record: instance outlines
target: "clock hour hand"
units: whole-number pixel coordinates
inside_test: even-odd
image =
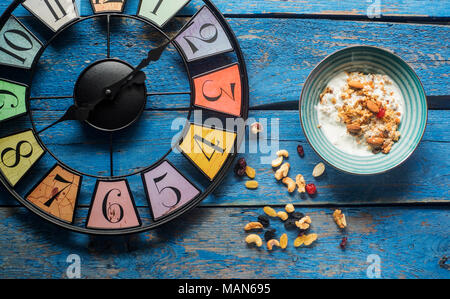
[[[171,40],[168,41],[161,46],[157,48],[152,49],[148,52],[147,57],[140,62],[140,63],[129,75],[108,87],[104,91],[106,96],[110,99],[114,99],[123,87],[134,81],[133,84],[137,84],[142,81],[142,84],[145,83],[145,73],[142,72],[142,69],[149,65],[152,61],[155,62],[159,60],[167,46],[173,41]]]

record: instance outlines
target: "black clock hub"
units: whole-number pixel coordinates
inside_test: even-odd
[[[118,59],[104,59],[96,62],[87,67],[80,75],[75,85],[74,96],[75,104],[82,107],[88,105],[95,104],[100,99],[104,98],[90,113],[86,123],[102,131],[115,131],[123,129],[129,126],[138,120],[144,109],[146,104],[146,95],[147,91],[144,84],[125,86],[113,99],[109,96],[107,88],[133,72],[133,67],[129,64]]]

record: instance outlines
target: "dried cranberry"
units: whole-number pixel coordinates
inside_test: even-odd
[[[313,184],[307,184],[305,188],[308,194],[310,195],[314,195],[317,191],[316,186]]]
[[[303,159],[304,155],[304,150],[302,145],[298,145],[297,150],[297,151],[301,158],[302,157]]]
[[[380,108],[378,114],[377,113],[377,118],[383,118],[385,115],[386,110],[384,108]]]
[[[346,247],[348,238],[347,237],[343,237],[341,243],[340,242],[340,246],[342,249],[346,249],[344,248]]]
[[[236,174],[239,176],[241,176],[241,177],[245,175],[245,168],[240,168],[236,170]]]

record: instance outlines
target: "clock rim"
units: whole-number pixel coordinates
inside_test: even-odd
[[[121,229],[110,229],[106,230],[92,229],[67,223],[43,211],[24,198],[13,188],[8,183],[2,174],[0,177],[0,181],[14,198],[23,206],[35,214],[60,228],[70,231],[88,235],[120,236],[140,233],[152,230],[161,226],[181,216],[196,207],[217,188],[229,171],[237,155],[237,151],[242,144],[246,131],[245,127],[238,129],[234,147],[236,151],[231,152],[218,174],[203,191],[202,193],[188,203],[182,206],[171,214],[163,218],[144,226],[142,224],[138,227]],[[241,76],[242,92],[242,107],[241,116],[246,122],[249,112],[249,90],[247,69],[245,59],[242,50],[235,34],[231,27],[223,15],[213,3],[209,0],[202,0],[207,7],[209,8],[226,32],[237,58]],[[167,39],[167,35],[155,25],[136,15],[132,15],[108,12],[102,13],[97,13],[93,10],[93,14],[85,17],[80,17],[65,25],[46,43],[46,45],[52,41],[59,32],[81,21],[101,16],[108,16],[121,15],[135,19],[149,24],[161,32]],[[0,28],[3,27],[13,12],[25,0],[14,0],[1,15],[0,20]],[[165,158],[175,149],[175,144],[164,156],[150,166],[134,174],[134,176],[159,166],[165,160],[169,162],[171,161]],[[45,45],[36,56],[31,68],[32,78],[34,77],[35,69],[36,64],[46,47]],[[184,130],[188,127],[190,116],[195,107],[192,104],[192,91],[191,93],[191,102]],[[41,140],[37,134],[32,121],[32,130],[41,146]],[[57,162],[51,169],[58,165],[66,169],[65,164],[61,164],[59,160],[52,155]],[[30,90],[27,99],[27,109],[29,109],[31,86],[28,86]],[[188,74],[190,75],[186,60],[183,58]],[[120,176],[111,178],[111,180],[116,180],[123,177]],[[145,207],[141,207],[151,211],[151,205]],[[140,207],[134,204],[135,211],[138,211]],[[127,175],[123,178],[128,184]],[[190,85],[193,77],[189,76]],[[179,51],[176,44],[172,44]],[[44,149],[51,154],[44,145]],[[97,178],[96,184],[101,179]],[[76,170],[74,174],[79,174]],[[87,225],[87,217],[85,220]]]

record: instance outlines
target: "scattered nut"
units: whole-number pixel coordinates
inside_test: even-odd
[[[256,173],[255,169],[249,166],[246,166],[245,171],[245,172],[250,179],[254,179],[256,175]]]
[[[262,245],[262,240],[258,235],[254,234],[249,234],[245,239],[245,240],[247,244],[251,244],[254,243],[257,247],[261,247]]]
[[[325,171],[325,167],[324,163],[320,162],[322,163],[317,164],[314,169],[312,174],[314,178],[315,177],[320,177]]]
[[[333,217],[336,223],[339,227],[343,229],[344,228],[347,226],[345,215],[346,214],[343,214],[341,210],[335,210],[333,214]]]
[[[285,207],[286,212],[291,213],[295,211],[295,208],[293,204],[287,204]]]
[[[267,246],[268,250],[272,250],[273,248],[273,246],[277,246],[280,247],[280,244],[278,240],[274,239],[271,239],[273,240],[269,240],[267,243]]]
[[[282,156],[286,158],[290,157],[289,156],[289,154],[287,150],[279,150],[279,152],[278,150],[276,154],[278,157]]]
[[[286,162],[275,172],[275,177],[277,180],[281,180],[283,178],[287,177],[290,168],[290,164]]]
[[[304,193],[306,192],[305,187],[306,187],[306,183],[304,177],[300,174],[299,173],[296,177],[296,184],[298,188],[298,192],[300,193]]]
[[[284,249],[287,247],[288,241],[288,237],[286,233],[285,233],[281,235],[280,240],[280,246],[283,250]]]
[[[290,177],[286,177],[282,179],[282,183],[286,185],[288,189],[289,194],[290,193],[294,192],[296,188],[296,184],[293,179],[290,178]]]
[[[274,161],[273,159],[271,166],[272,164],[272,168],[273,166],[274,168],[280,166],[282,164],[283,160],[283,156],[281,156],[277,157]]]
[[[272,208],[268,206],[267,206],[263,208],[264,211],[268,216],[273,217],[277,217],[277,212]]]
[[[288,215],[287,213],[283,211],[279,211],[278,213],[277,211],[277,216],[283,220],[284,221],[288,219]]]
[[[255,230],[258,229],[262,229],[263,227],[263,225],[259,222],[251,222],[247,224],[246,224],[244,228],[245,231]]]
[[[301,229],[304,230],[308,229],[310,226],[311,222],[312,222],[310,217],[308,216],[306,216],[301,219],[295,222],[296,226]]]
[[[247,181],[245,184],[245,186],[249,189],[254,189],[258,188],[258,184],[259,185],[257,181],[251,180],[253,181]]]
[[[251,132],[256,135],[257,134],[261,132],[262,132],[263,129],[261,124],[257,122],[256,122],[251,125]]]

